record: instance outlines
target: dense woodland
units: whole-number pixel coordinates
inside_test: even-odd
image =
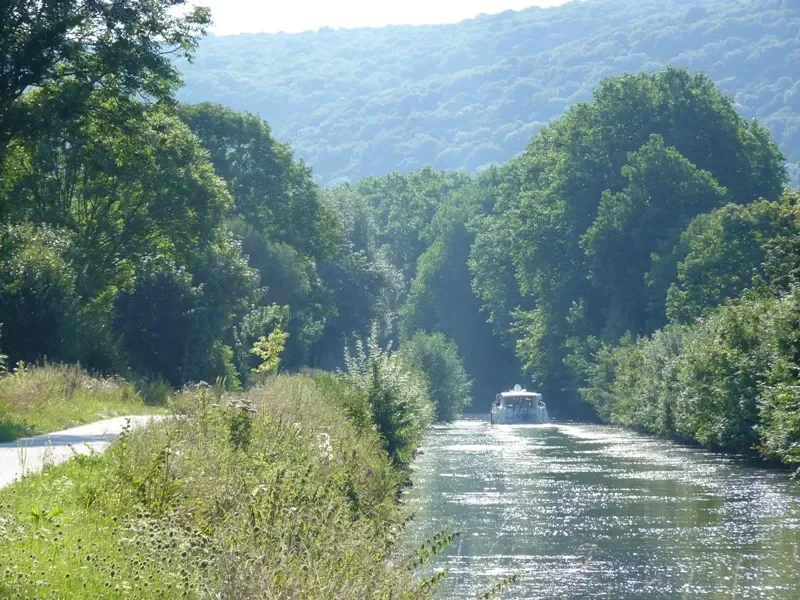
[[[497,391],[519,381],[540,388],[556,416],[590,416],[719,448],[758,451],[788,463],[800,462],[800,413],[798,409],[800,222],[797,192],[792,192],[784,156],[766,126],[746,117],[706,74],[675,68],[603,79],[588,102],[578,103],[532,137],[522,155],[477,175],[426,168],[322,188],[288,144],[277,141],[263,117],[209,103],[179,104],[174,100],[180,77],[163,46],[190,55],[209,17],[202,9],[182,18],[168,16],[173,0],[132,2],[130,11],[102,3],[79,3],[67,17],[58,9],[34,17],[21,1],[4,9],[2,45],[8,59],[0,72],[0,344],[8,366],[50,360],[178,387],[198,380],[219,381],[234,390],[250,385],[264,363],[273,370],[341,369],[368,401],[369,415],[354,409],[352,419],[373,419],[394,462],[405,465],[431,419],[452,420],[469,401],[481,413]]]
[[[209,37],[199,49],[194,64],[180,63],[187,84],[177,95],[186,102],[213,101],[268,118],[280,140],[288,141],[313,168],[319,183],[418,169],[428,164],[440,169],[466,169],[470,172],[505,161],[523,151],[533,134],[576,102],[588,100],[603,78],[631,72],[654,73],[670,65],[706,72],[734,100],[737,110],[747,119],[756,118],[769,130],[788,157],[794,185],[800,185],[796,168],[800,155],[800,6],[794,0],[576,0],[556,8],[536,8],[481,17],[454,25],[325,31],[296,34]]]

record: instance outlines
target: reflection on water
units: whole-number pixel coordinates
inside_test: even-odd
[[[440,598],[474,598],[499,578],[517,571],[522,577],[503,598],[757,598],[800,599],[800,486],[787,480],[785,473],[756,468],[736,459],[656,440],[610,427],[586,425],[490,425],[486,422],[461,421],[432,430],[415,464],[414,485],[405,498],[416,516],[407,533],[406,548],[414,547],[447,525],[463,533],[432,565],[450,571],[440,591]]]

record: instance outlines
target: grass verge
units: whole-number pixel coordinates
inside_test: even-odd
[[[0,490],[0,597],[25,599],[68,598],[304,598],[427,598],[431,582],[415,581],[410,560],[389,560],[392,543],[403,528],[403,516],[397,505],[398,489],[406,474],[394,466],[373,428],[348,417],[345,409],[358,414],[344,386],[326,385],[325,377],[280,376],[241,397],[228,396],[216,388],[196,387],[176,395],[172,403],[186,418],[168,420],[125,435],[103,455],[83,456]]]
[[[167,410],[163,405],[169,395],[157,384],[139,388],[120,379],[103,379],[92,376],[79,367],[60,365],[45,365],[40,367],[18,369],[13,373],[0,377],[0,442],[12,441],[21,437],[51,432],[108,418],[133,414],[142,415],[163,413]]]

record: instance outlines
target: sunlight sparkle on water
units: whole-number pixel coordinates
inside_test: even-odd
[[[494,426],[478,421],[462,421],[432,431],[414,467],[414,486],[407,494],[408,507],[417,514],[406,535],[406,548],[411,548],[446,526],[460,530],[463,535],[427,568],[450,570],[440,590],[440,598],[472,598],[488,589],[494,579],[517,572],[522,578],[503,598],[591,597],[634,598],[729,598],[735,581],[737,598],[800,599],[800,487],[788,481],[785,474],[753,466],[742,460],[693,449],[609,427],[568,424],[541,426]]]

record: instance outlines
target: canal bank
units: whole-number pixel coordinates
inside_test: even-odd
[[[800,593],[800,487],[786,478],[785,473],[758,467],[733,457],[696,449],[607,426],[572,424],[491,426],[486,422],[465,420],[432,429],[414,466],[413,485],[405,499],[416,517],[407,532],[406,543],[410,548],[446,526],[461,531],[461,536],[428,567],[450,571],[439,591],[440,598],[473,598],[498,579],[517,572],[521,577],[503,598],[760,598],[797,599]]]

